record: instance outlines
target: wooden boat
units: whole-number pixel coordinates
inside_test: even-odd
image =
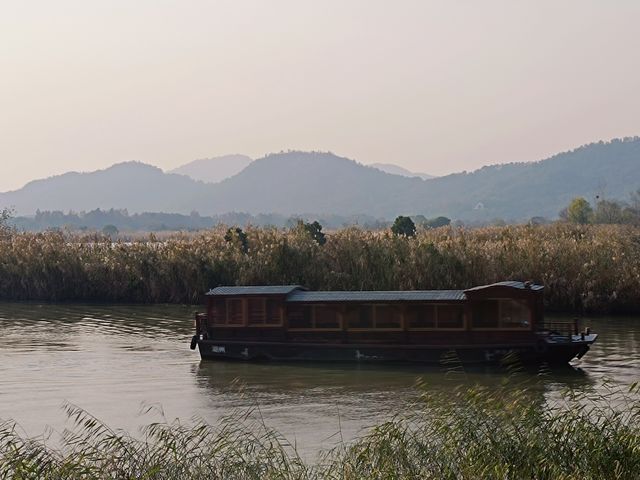
[[[598,336],[587,329],[580,332],[576,321],[549,324],[544,322],[543,303],[543,287],[529,282],[506,281],[463,290],[403,291],[309,291],[300,286],[275,286],[217,287],[207,293],[207,312],[196,314],[195,323],[196,333],[191,342],[191,349],[199,348],[202,359],[298,361],[387,362],[439,363],[445,358],[456,358],[463,363],[496,363],[513,353],[522,363],[566,363],[585,354]]]

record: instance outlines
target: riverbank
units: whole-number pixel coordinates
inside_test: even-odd
[[[536,226],[514,226],[473,229],[445,228],[423,231],[413,238],[397,237],[388,232],[372,232],[351,227],[328,234],[322,246],[304,229],[248,228],[245,236],[228,235],[226,229],[219,229],[193,236],[176,237],[160,241],[151,236],[143,241],[113,242],[106,237],[68,235],[58,232],[13,234],[0,240],[0,300],[154,303],[201,303],[202,293],[217,285],[278,284],[301,284],[311,289],[338,290],[460,289],[507,279],[531,280],[545,285],[545,303],[549,311],[581,313],[640,313],[640,228],[614,225],[590,226],[555,224]]]
[[[64,409],[76,427],[61,436],[59,448],[50,447],[46,439],[32,440],[21,437],[13,422],[0,424],[0,478],[136,478],[157,479],[189,478],[226,479],[379,479],[402,478],[443,479],[599,479],[604,478],[635,479],[640,468],[640,408],[637,383],[627,391],[615,390],[592,397],[571,391],[555,402],[538,402],[527,387],[504,385],[496,388],[468,387],[458,389],[454,394],[434,393],[425,388],[413,412],[376,426],[349,445],[338,441],[335,448],[323,454],[314,462],[305,461],[290,442],[261,421],[259,412],[238,412],[214,426],[200,420],[185,424],[178,421],[154,423],[143,429],[141,437],[112,429],[76,406],[67,404]]]

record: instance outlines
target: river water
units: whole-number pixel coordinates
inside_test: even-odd
[[[28,436],[36,436],[46,431],[60,432],[72,422],[66,419],[62,406],[66,402],[79,406],[111,426],[125,429],[135,434],[141,426],[163,419],[188,421],[195,416],[213,422],[239,411],[252,411],[269,426],[279,431],[305,455],[332,447],[342,440],[347,441],[364,432],[366,428],[407,410],[418,396],[417,379],[426,384],[421,388],[450,389],[461,383],[489,385],[504,381],[506,372],[494,369],[470,370],[454,373],[441,367],[393,366],[248,364],[219,362],[201,362],[198,353],[188,348],[193,331],[193,307],[167,305],[143,306],[50,305],[0,303],[0,420],[15,419]],[[567,388],[598,391],[606,381],[625,386],[640,380],[640,318],[622,317],[582,319],[601,336],[585,357],[568,368],[536,376],[536,372],[524,374],[535,378],[542,402]]]

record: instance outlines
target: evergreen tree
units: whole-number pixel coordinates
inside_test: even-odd
[[[400,236],[413,237],[416,232],[416,228],[414,223],[410,217],[406,216],[398,216],[395,220],[391,228],[392,234]]]

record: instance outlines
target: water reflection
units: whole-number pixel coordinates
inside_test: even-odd
[[[545,368],[530,368],[517,365],[508,367],[488,366],[475,366],[453,367],[449,365],[433,366],[335,364],[313,363],[300,364],[276,363],[252,364],[232,362],[222,362],[202,361],[195,370],[198,384],[211,390],[212,394],[223,394],[232,384],[240,382],[252,391],[277,394],[281,392],[293,393],[307,392],[311,389],[341,392],[345,394],[363,391],[394,392],[404,389],[415,389],[416,381],[427,384],[434,388],[446,388],[460,383],[471,384],[477,383],[489,386],[504,382],[507,377],[514,383],[535,378],[536,382],[542,384],[551,383],[555,385],[561,384],[573,388],[578,388],[593,381],[584,369],[569,365],[563,367]]]
[[[142,405],[156,403],[162,406],[167,417],[187,419],[195,414],[212,422],[237,410],[254,408],[267,424],[279,430],[306,451],[330,447],[337,437],[351,438],[364,428],[412,408],[422,388],[451,391],[462,383],[496,386],[508,380],[513,385],[527,384],[533,400],[541,405],[567,388],[585,391],[598,390],[604,377],[624,386],[640,379],[640,318],[598,318],[585,321],[601,336],[583,360],[565,368],[539,371],[526,369],[446,367],[321,364],[251,364],[228,362],[201,362],[197,353],[189,350],[188,345],[193,330],[192,307],[162,305],[138,306],[0,304],[0,418],[15,418],[32,434],[41,433],[48,424],[61,431],[65,424],[61,406],[65,400],[81,406],[111,425],[132,430],[155,419],[138,415]]]

